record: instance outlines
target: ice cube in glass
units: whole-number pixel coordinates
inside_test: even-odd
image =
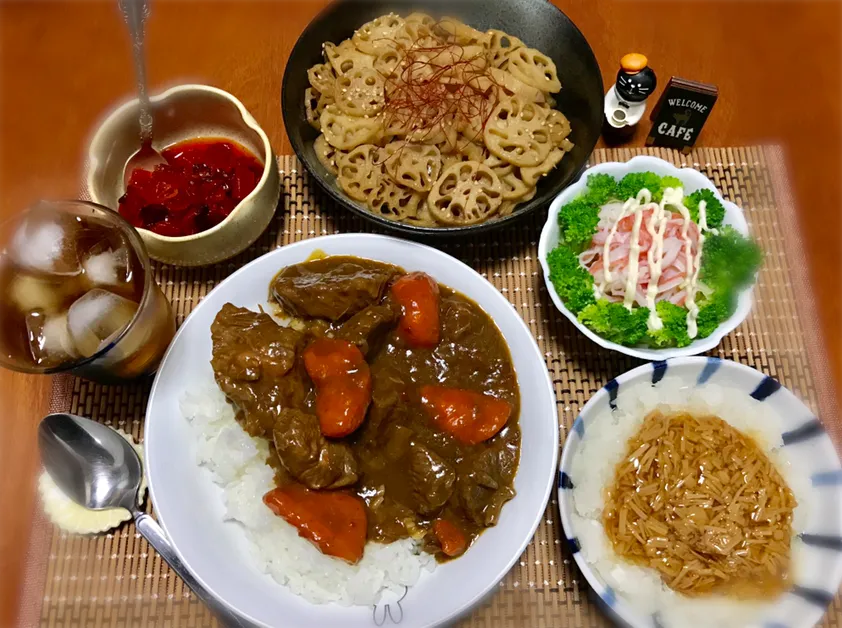
[[[9,289],[9,299],[21,312],[28,312],[38,310],[52,313],[61,309],[64,296],[64,292],[60,281],[52,281],[42,276],[37,276],[26,274],[20,274],[12,278]]]
[[[86,276],[92,286],[116,286],[130,282],[132,274],[129,242],[118,235],[106,240],[102,240],[83,254],[82,266]]]
[[[90,357],[119,334],[133,318],[138,308],[138,304],[125,298],[100,288],[94,288],[86,293],[72,304],[68,312],[68,328],[74,344],[82,356]]]
[[[78,275],[82,269],[76,243],[76,235],[80,225],[70,216],[65,216],[35,207],[26,217],[15,233],[10,246],[10,252],[13,260],[21,267],[54,275]]]
[[[66,313],[54,315],[48,315],[40,311],[27,313],[26,323],[29,348],[37,365],[47,367],[55,367],[79,357],[68,330],[68,321]]]

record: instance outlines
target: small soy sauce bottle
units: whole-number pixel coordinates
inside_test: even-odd
[[[638,53],[631,53],[623,56],[620,62],[620,66],[615,83],[605,95],[604,108],[603,134],[607,140],[621,140],[631,136],[646,110],[646,100],[655,90],[657,83],[654,71],[649,67],[647,57]]]

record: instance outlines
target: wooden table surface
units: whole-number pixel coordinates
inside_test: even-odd
[[[621,54],[632,51],[646,53],[663,86],[670,75],[717,84],[721,94],[698,144],[728,146],[775,142],[786,145],[814,286],[820,315],[837,382],[840,378],[840,328],[839,257],[842,106],[840,22],[842,7],[835,1],[644,2],[636,0],[554,0],[582,30],[596,53],[606,85],[612,84]],[[83,151],[94,123],[115,101],[126,98],[134,87],[129,44],[113,2],[65,1],[53,2],[0,2],[0,220],[39,198],[74,197],[79,191]],[[279,96],[285,60],[299,33],[326,2],[230,1],[168,2],[157,0],[148,27],[148,73],[153,93],[166,84],[197,82],[218,86],[238,96],[267,132],[278,155],[291,152],[281,119]],[[37,463],[35,426],[48,407],[50,379],[0,371],[1,410],[0,454],[0,628],[14,624],[33,504],[33,479]],[[631,143],[641,146],[648,126],[644,125]]]

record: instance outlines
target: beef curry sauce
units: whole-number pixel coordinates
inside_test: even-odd
[[[508,347],[492,319],[475,303],[424,275],[379,262],[342,256],[310,260],[281,270],[270,285],[270,300],[292,324],[282,327],[268,314],[224,304],[212,325],[213,353],[212,364],[217,383],[237,410],[237,420],[250,435],[268,439],[278,487],[263,498],[267,505],[326,553],[356,563],[366,541],[388,543],[411,536],[440,561],[462,554],[485,528],[495,525],[503,505],[515,495],[513,484],[520,452],[519,390]]]

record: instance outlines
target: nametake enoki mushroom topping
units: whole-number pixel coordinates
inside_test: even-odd
[[[613,483],[607,488],[602,520],[607,534],[617,554],[627,560],[656,570],[665,584],[677,592],[692,596],[718,594],[747,599],[772,599],[790,587],[790,546],[795,498],[777,468],[753,439],[716,416],[696,416],[682,411],[666,415],[656,410],[647,415],[638,432],[629,439],[625,457],[617,464]]]

